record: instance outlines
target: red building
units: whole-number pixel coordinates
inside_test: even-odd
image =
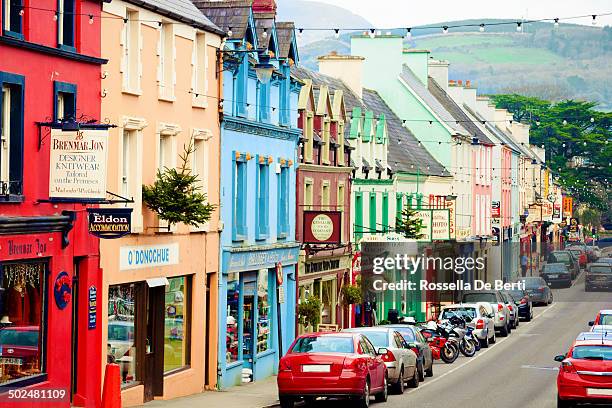
[[[296,237],[302,244],[299,267],[298,301],[303,301],[310,296],[317,296],[322,303],[321,323],[328,329],[351,327],[349,308],[343,305],[341,293],[343,286],[351,284],[351,272],[352,253],[350,231],[350,220],[351,174],[353,170],[350,157],[351,149],[344,137],[347,122],[345,102],[347,87],[339,80],[301,68],[293,68],[292,72],[306,83],[301,90],[298,106],[299,114],[298,123],[303,132],[299,150],[299,166],[297,171],[296,216]]]
[[[88,233],[87,206],[105,198],[91,199],[94,186],[105,189],[105,185],[94,178],[105,170],[105,126],[92,125],[100,122],[100,93],[101,65],[106,62],[100,58],[100,2],[87,0],[31,1],[22,3],[7,0],[0,3],[2,26],[0,33],[0,124],[1,133],[0,158],[0,407],[39,407],[44,397],[47,406],[60,407],[79,406],[96,407],[100,406],[102,349],[97,296],[101,281],[98,239]],[[57,155],[75,146],[63,142],[72,138],[73,143],[90,143],[88,131],[95,128],[102,142],[96,145],[101,155],[66,154],[53,161],[54,183],[50,177],[52,144]],[[23,395],[18,404],[9,398],[8,388],[39,391]],[[78,184],[77,180],[84,183],[69,193],[64,187]]]

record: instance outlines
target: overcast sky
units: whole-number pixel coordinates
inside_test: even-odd
[[[339,6],[346,8],[362,16],[380,28],[408,27],[444,21],[459,20],[475,18],[518,18],[533,19],[578,16],[612,12],[612,0],[504,0],[465,0],[461,1],[451,0],[315,0]],[[612,25],[612,16],[605,16],[597,19],[599,25]],[[592,17],[580,20],[572,20],[576,23],[591,24]]]

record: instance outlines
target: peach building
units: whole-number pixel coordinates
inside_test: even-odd
[[[108,171],[108,190],[118,196],[133,199],[133,203],[113,205],[133,208],[131,234],[115,240],[101,240],[101,267],[103,271],[103,293],[99,294],[102,312],[104,362],[116,362],[120,367],[123,406],[139,405],[155,399],[169,399],[201,392],[217,385],[217,293],[219,262],[219,156],[220,140],[219,107],[220,81],[216,65],[218,51],[224,34],[187,0],[150,0],[128,1],[116,0],[104,5],[102,19],[102,56],[110,61],[102,69],[102,118],[117,126],[110,131]],[[181,224],[169,226],[142,203],[142,186],[153,184],[158,170],[180,166],[183,149],[191,143],[195,149],[188,159],[192,172],[197,175],[209,202],[218,206],[210,221],[196,228]]]

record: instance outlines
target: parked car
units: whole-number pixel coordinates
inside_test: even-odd
[[[386,327],[377,326],[373,327],[368,327],[343,329],[343,332],[355,333],[359,333],[367,337],[378,351],[381,348],[387,349],[387,353],[381,356],[387,368],[389,385],[393,387],[394,391],[399,394],[403,394],[405,385],[408,381],[412,387],[417,387],[421,378],[423,377],[423,366],[417,363],[417,353],[412,349],[417,348],[416,344],[407,342],[397,330]]]
[[[601,289],[612,290],[612,264],[597,262],[599,263],[594,263],[588,264],[585,275],[585,291],[591,291],[594,289]]]
[[[471,303],[453,304],[442,307],[440,314],[439,320],[446,320],[455,314],[465,319],[468,326],[474,327],[473,335],[479,340],[481,347],[486,348],[491,344],[495,343],[495,316],[489,303],[481,302],[479,303]]]
[[[600,325],[612,325],[612,309],[603,309],[599,311],[594,320],[589,322],[589,326]]]
[[[576,403],[601,403],[612,404],[612,383],[609,379],[609,374],[612,370],[612,340],[577,340],[570,348],[567,354],[555,356],[555,360],[561,363],[558,374],[557,381],[558,394],[557,403],[558,408],[572,407]]]
[[[369,406],[370,395],[375,395],[377,401],[383,402],[387,400],[388,386],[388,375],[386,366],[382,356],[388,353],[387,348],[381,348],[377,351],[369,339],[361,333],[339,332],[320,332],[301,335],[292,343],[287,354],[280,359],[277,383],[281,408],[293,407],[295,402],[301,399],[312,399],[323,396],[328,397],[355,399],[355,406],[365,408]]]
[[[552,303],[553,299],[553,295],[545,280],[541,277],[527,277],[519,279],[524,282],[525,288],[530,298],[534,304],[541,304],[546,305]]]
[[[548,263],[543,266],[541,273],[541,275],[549,286],[556,285],[562,287],[571,287],[572,281],[571,274],[567,267],[564,263]]]
[[[612,265],[612,258],[608,257],[602,257],[604,258],[599,258],[597,261],[597,263],[607,263]]]
[[[514,289],[512,290],[502,291],[512,296],[515,301],[515,304],[518,309],[518,316],[526,321],[530,321],[533,317],[533,305],[529,294],[526,290],[520,289]]]
[[[463,293],[461,303],[471,303],[486,302],[490,304],[493,309],[494,314],[495,330],[499,331],[501,337],[505,337],[511,332],[510,321],[510,312],[505,303],[505,300],[499,291],[493,290],[487,291],[483,290],[481,291],[467,291]]]
[[[592,326],[590,331],[593,332],[597,332],[606,334],[611,333],[612,335],[612,325],[608,324],[604,324],[602,325],[594,325]]]
[[[578,259],[580,268],[585,268],[588,262],[588,258],[587,253],[586,246],[570,246],[566,248],[566,250],[571,252],[574,256],[574,257]]]
[[[505,303],[510,312],[510,321],[509,319],[511,329],[515,329],[519,326],[519,321],[518,308],[513,297],[510,295],[502,291],[501,294],[505,301]]]
[[[433,358],[431,349],[427,341],[419,331],[416,326],[409,324],[391,324],[380,326],[381,327],[386,327],[394,329],[400,333],[409,346],[413,343],[417,346],[413,350],[417,355],[417,360],[423,368],[424,373],[419,373],[431,378],[433,375]],[[424,380],[423,375],[421,375],[420,380]]]
[[[549,254],[547,259],[547,263],[564,263],[568,268],[571,273],[571,279],[575,279],[580,272],[580,268],[578,263],[570,251],[554,251]]]
[[[588,331],[590,332],[582,332],[577,335],[576,340],[597,340],[608,339],[612,340],[612,332],[608,333],[599,331],[595,332]]]

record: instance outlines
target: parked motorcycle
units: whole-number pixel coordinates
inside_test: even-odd
[[[432,355],[434,359],[440,359],[446,363],[449,364],[453,363],[458,357],[460,351],[459,348],[459,343],[456,337],[450,337],[446,331],[442,329],[434,322],[435,328],[431,327],[421,329],[421,334],[427,339],[428,344],[432,351]]]

